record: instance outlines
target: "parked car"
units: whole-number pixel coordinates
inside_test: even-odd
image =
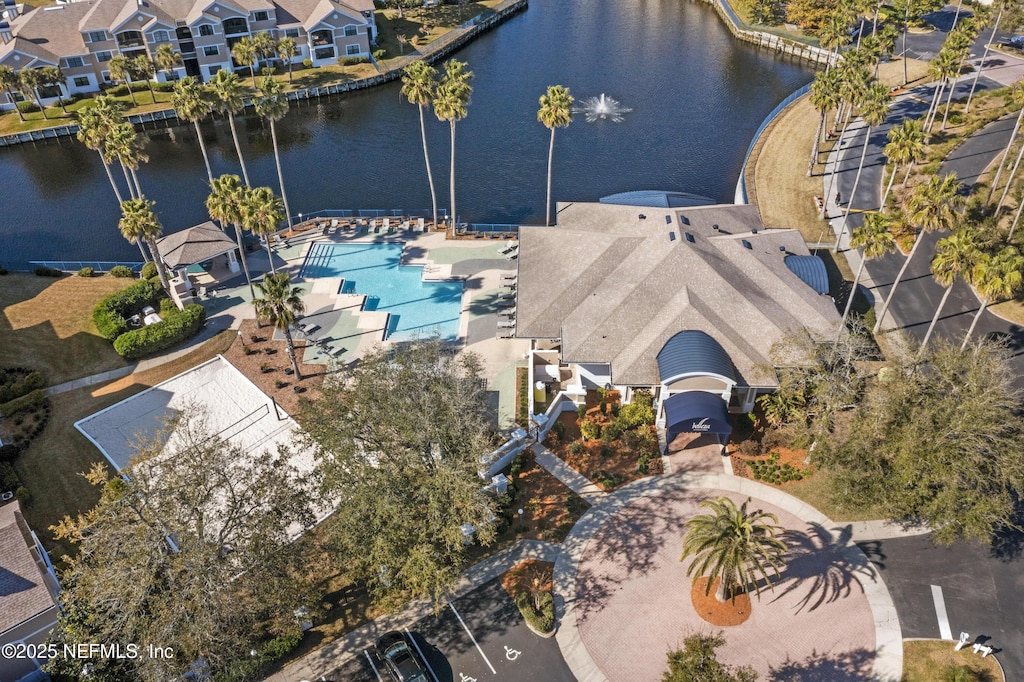
[[[392,631],[384,634],[377,641],[375,645],[375,652],[377,657],[393,682],[432,682],[432,677],[428,675],[425,663],[421,659],[415,646],[411,641],[411,637],[397,631]]]

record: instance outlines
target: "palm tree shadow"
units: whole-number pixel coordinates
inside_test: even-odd
[[[781,537],[788,547],[786,567],[776,584],[784,589],[772,601],[776,601],[790,595],[798,596],[802,590],[807,590],[798,601],[797,613],[804,610],[813,611],[824,604],[831,603],[849,595],[860,577],[874,580],[877,572],[863,552],[851,550],[852,526],[843,526],[837,534],[816,523],[810,523],[808,532],[785,531]]]
[[[875,658],[875,652],[860,648],[854,650],[830,655],[813,651],[811,655],[801,661],[786,661],[780,667],[771,669],[768,678],[769,682],[820,682],[826,680],[830,682],[866,682],[873,679],[872,670]]]

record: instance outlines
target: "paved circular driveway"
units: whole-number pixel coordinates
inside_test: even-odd
[[[743,479],[717,474],[680,474],[628,486],[588,512],[574,530],[556,567],[556,590],[563,600],[558,638],[564,657],[579,679],[625,682],[658,681],[666,668],[666,654],[691,633],[722,630],[726,643],[718,652],[722,662],[753,666],[763,680],[868,680],[902,668],[900,632],[888,593],[863,553],[849,542],[849,530],[837,527],[808,506],[772,488]],[[739,503],[753,495],[752,506],[776,514],[791,546],[785,571],[773,590],[753,599],[752,616],[742,625],[719,629],[700,619],[690,601],[690,581],[679,559],[685,520],[700,512],[700,501],[724,494]]]

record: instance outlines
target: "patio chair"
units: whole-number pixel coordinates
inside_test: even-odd
[[[508,320],[502,320],[497,323],[498,328],[510,328],[514,329],[516,325],[515,319],[510,319]]]
[[[515,306],[507,308],[501,310],[496,313],[500,316],[515,317],[516,313],[516,308]]]
[[[331,222],[331,227],[336,229],[339,225],[339,220],[337,219],[332,219]]]
[[[496,338],[501,339],[510,339],[515,337],[515,332],[514,328],[512,329],[502,329],[497,333]]]
[[[511,253],[518,249],[518,242],[511,242],[499,251],[504,255]]]
[[[418,218],[418,227],[421,233],[422,232],[426,232],[427,228],[425,224],[425,219],[421,217],[422,218]]]

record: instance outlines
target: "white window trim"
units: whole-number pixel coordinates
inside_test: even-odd
[[[212,45],[208,46],[202,46],[204,56],[210,57],[215,56],[219,56],[220,54],[219,50],[220,46],[218,45]],[[208,52],[212,49],[215,52]]]
[[[357,56],[362,53],[361,47],[357,44],[347,44],[346,47],[346,57]],[[350,51],[351,48],[355,48],[355,52]]]

